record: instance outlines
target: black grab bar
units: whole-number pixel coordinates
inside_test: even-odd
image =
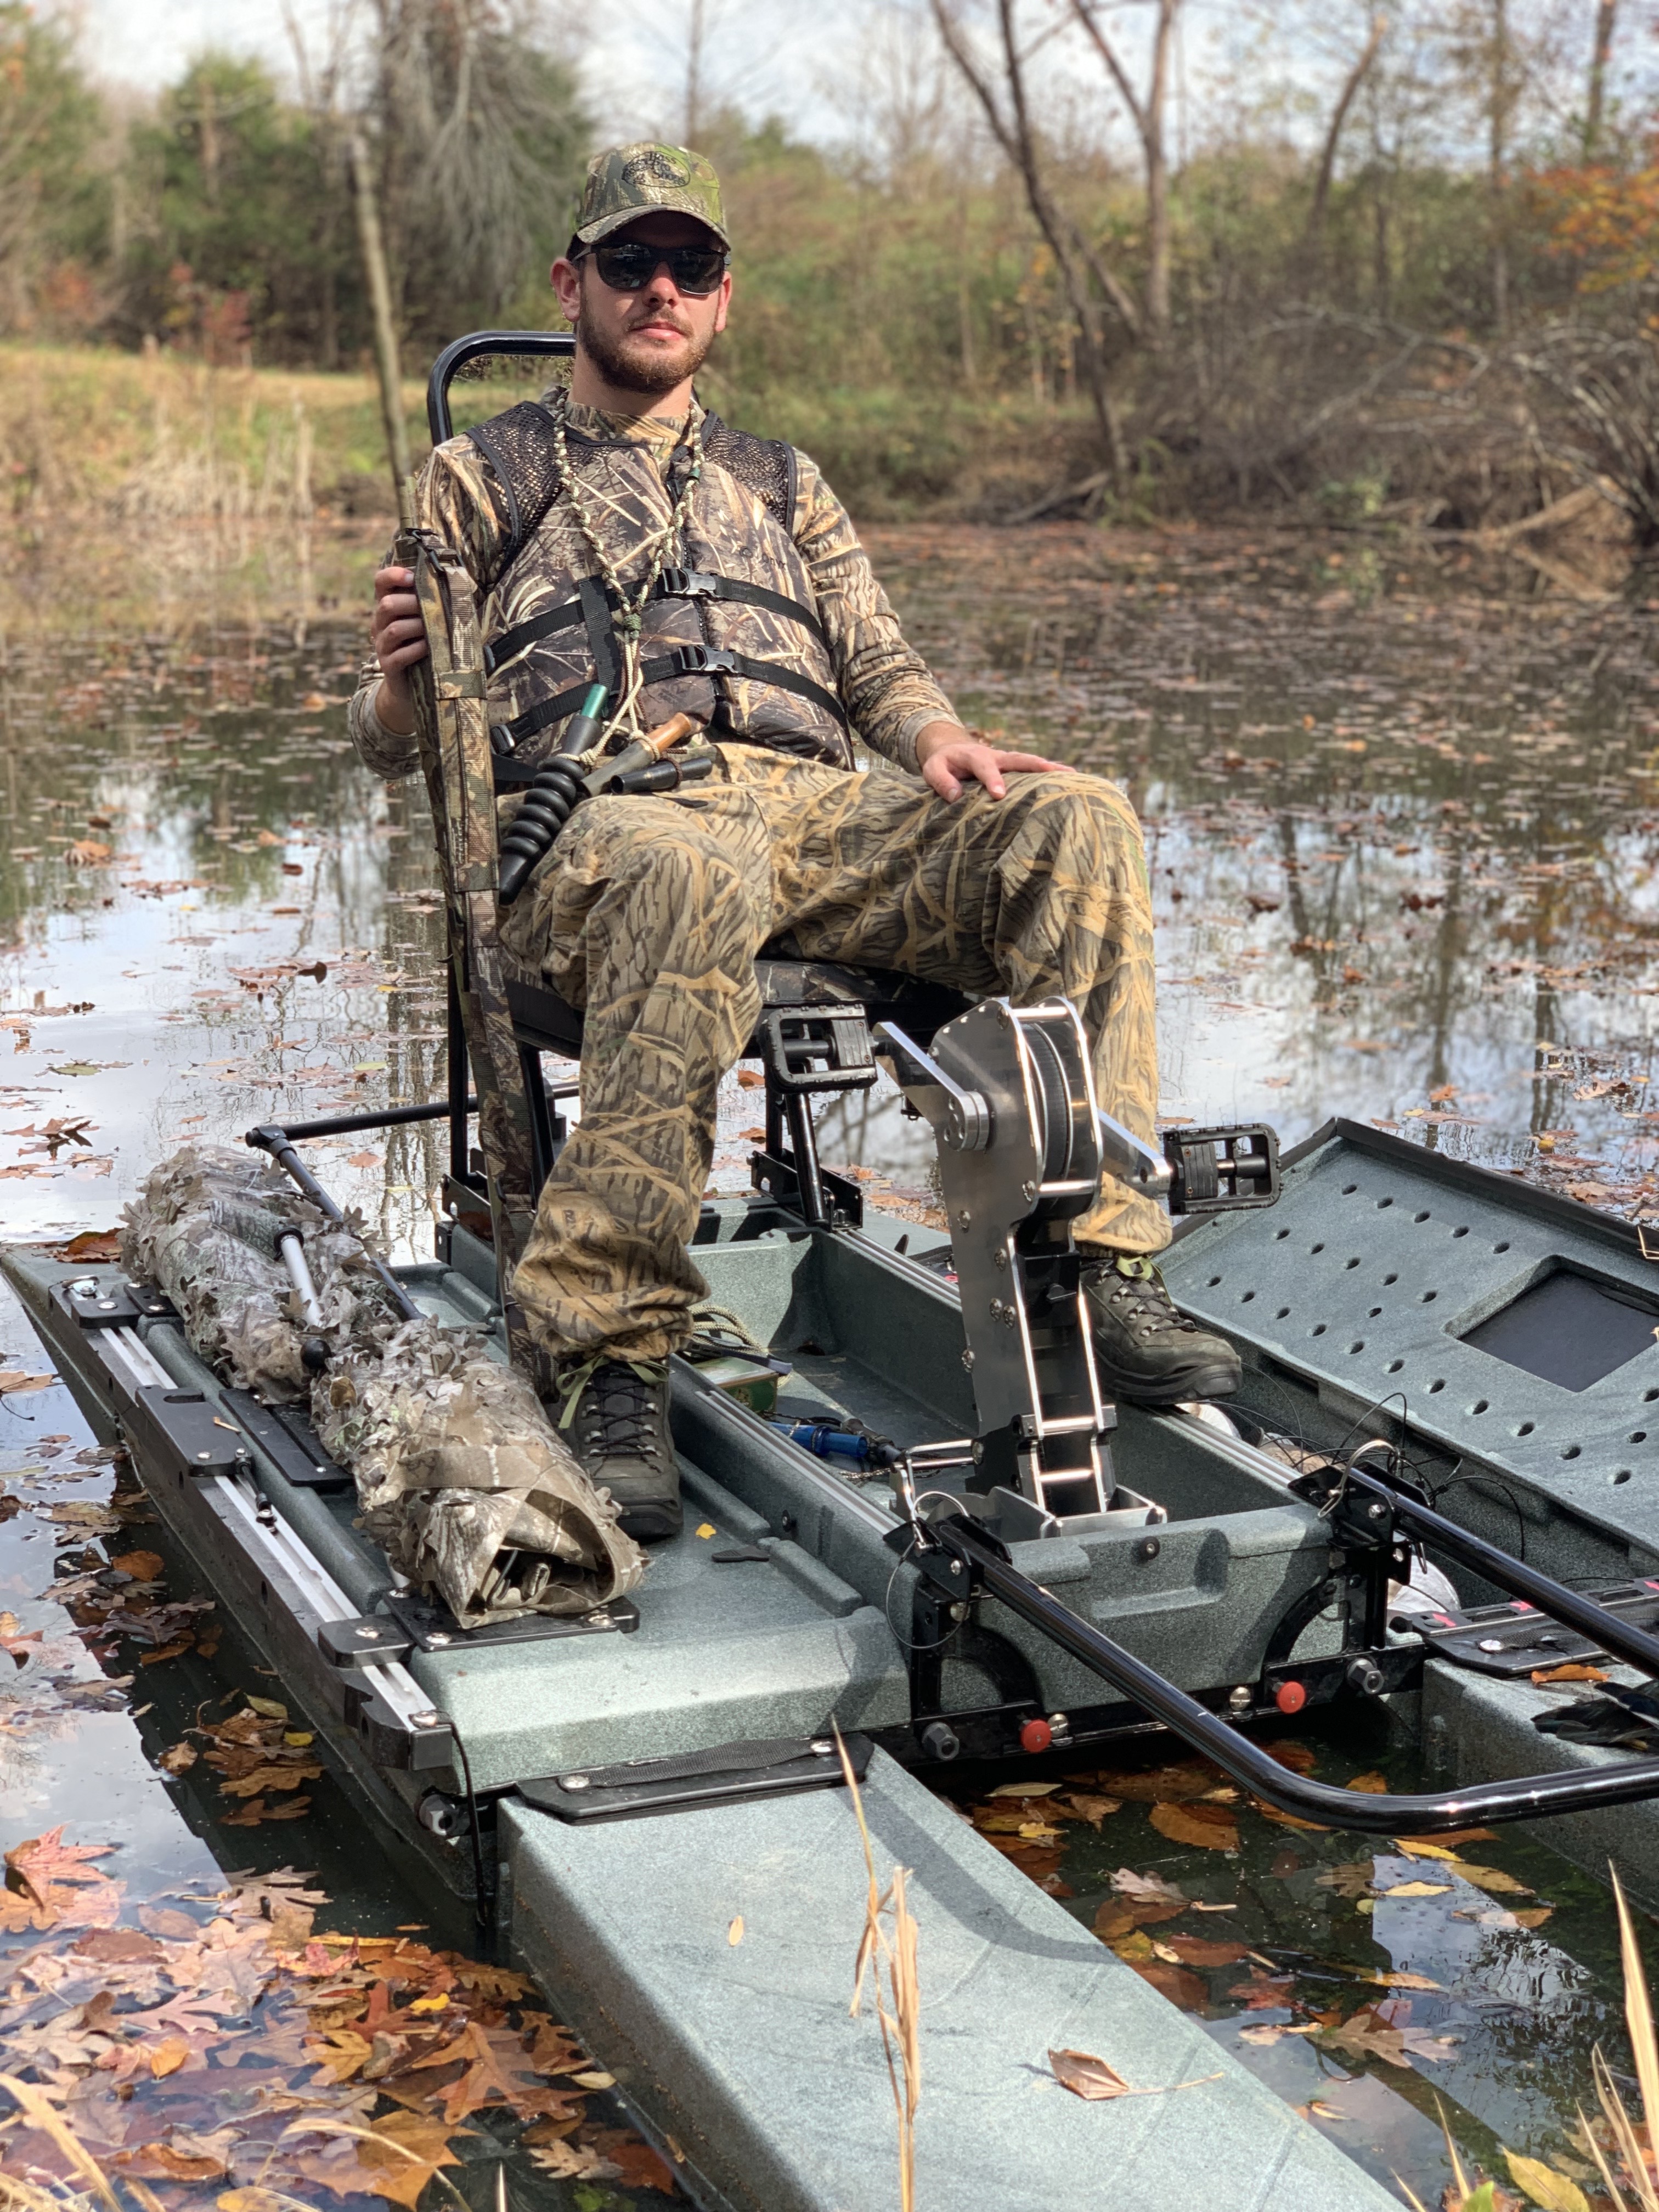
[[[1197,1749],[1253,1794],[1285,1813],[1334,1829],[1394,1835],[1421,1835],[1500,1821],[1590,1810],[1659,1796],[1659,1758],[1631,1761],[1597,1770],[1567,1770],[1437,1793],[1370,1795],[1314,1781],[1289,1770],[1230,1723],[1182,1691],[1014,1567],[1002,1542],[971,1516],[952,1510],[932,1519],[908,1521],[890,1532],[888,1542],[910,1554],[933,1587],[955,1600],[981,1593],[994,1597]],[[1659,1662],[1659,1645],[1571,1593],[1374,1480],[1350,1469],[1346,1480],[1353,1489],[1374,1492],[1402,1522],[1409,1516],[1438,1545],[1499,1563],[1506,1577],[1520,1577],[1550,1601],[1539,1607],[1594,1634],[1598,1642],[1644,1666]]]
[[[536,358],[569,358],[575,351],[574,331],[479,331],[453,341],[438,355],[429,375],[427,395],[428,427],[434,446],[445,442],[453,434],[449,398],[449,388],[457,373],[473,361],[496,356]]]

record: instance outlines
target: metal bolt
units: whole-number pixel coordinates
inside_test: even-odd
[[[447,1647],[453,1639],[447,1632],[439,1632],[430,1634],[427,1640],[429,1646],[436,1648]]]
[[[380,1639],[380,1632],[377,1628],[368,1626],[360,1626],[355,1632],[361,1640],[375,1641]]]
[[[815,1756],[823,1757],[830,1755],[835,1748],[833,1743],[830,1739],[819,1738],[810,1741],[809,1751]]]
[[[432,1728],[443,1725],[444,1717],[436,1710],[428,1709],[411,1715],[411,1724],[418,1728]]]
[[[569,1791],[576,1791],[584,1790],[590,1786],[589,1778],[580,1774],[572,1774],[561,1778],[561,1786]]]
[[[1017,1320],[1017,1310],[1011,1302],[1006,1307],[1002,1316],[1005,1325],[1011,1327],[1015,1326]]]
[[[1488,1653],[1498,1653],[1503,1651],[1505,1648],[1502,1640],[1495,1638],[1480,1639],[1478,1647],[1481,1651]]]
[[[1036,1182],[1029,1180],[1022,1183],[1022,1194],[1029,1203],[1034,1201],[1038,1194],[1040,1186]]]
[[[962,1364],[965,1370],[971,1370],[975,1364],[975,1353],[971,1348],[965,1348],[961,1356]]]
[[[1233,1689],[1229,1694],[1229,1708],[1237,1713],[1249,1710],[1254,1705],[1254,1693],[1249,1686],[1240,1686]]]
[[[101,1310],[115,1310],[116,1302],[112,1299],[102,1299],[97,1302]]]
[[[197,1459],[199,1462],[208,1462],[211,1461],[212,1454],[210,1450],[204,1450],[198,1453]]]
[[[959,1576],[962,1571],[962,1564],[960,1560],[952,1560],[950,1571],[953,1576]]]
[[[959,1209],[957,1218],[958,1227],[964,1231],[971,1227],[972,1217],[969,1208]]]
[[[999,1247],[994,1255],[994,1265],[1000,1269],[1005,1269],[1009,1262],[1006,1249]]]
[[[989,1304],[989,1316],[994,1321],[1000,1321],[1003,1311],[1002,1301],[999,1298],[994,1298]]]
[[[967,1603],[961,1601],[951,1603],[947,1609],[950,1616],[953,1620],[961,1621],[969,1618],[969,1608]]]

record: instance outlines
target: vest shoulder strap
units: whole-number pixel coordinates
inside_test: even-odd
[[[538,400],[520,403],[465,434],[488,461],[502,488],[507,508],[507,537],[486,580],[487,586],[496,584],[539,526],[559,495],[560,484],[554,456],[552,416]]]
[[[752,434],[733,428],[711,412],[706,415],[702,428],[702,446],[705,455],[757,495],[784,531],[793,538],[797,495],[796,452],[787,441],[764,440]]]

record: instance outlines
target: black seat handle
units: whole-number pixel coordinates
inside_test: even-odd
[[[449,398],[451,384],[460,371],[475,361],[491,357],[568,358],[574,356],[575,333],[499,330],[488,330],[470,333],[452,342],[435,359],[427,386],[427,410],[429,430],[434,447],[454,435]]]

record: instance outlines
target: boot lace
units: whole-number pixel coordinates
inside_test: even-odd
[[[1144,1337],[1177,1332],[1195,1333],[1197,1325],[1174,1307],[1160,1274],[1149,1260],[1125,1255],[1103,1264],[1098,1279],[1108,1304],[1116,1310],[1133,1334]]]
[[[570,1429],[580,1407],[582,1433],[603,1457],[656,1457],[660,1448],[656,1426],[660,1405],[657,1393],[666,1379],[666,1368],[656,1363],[610,1358],[596,1354],[561,1376],[559,1388],[562,1404],[557,1427],[562,1431]]]

